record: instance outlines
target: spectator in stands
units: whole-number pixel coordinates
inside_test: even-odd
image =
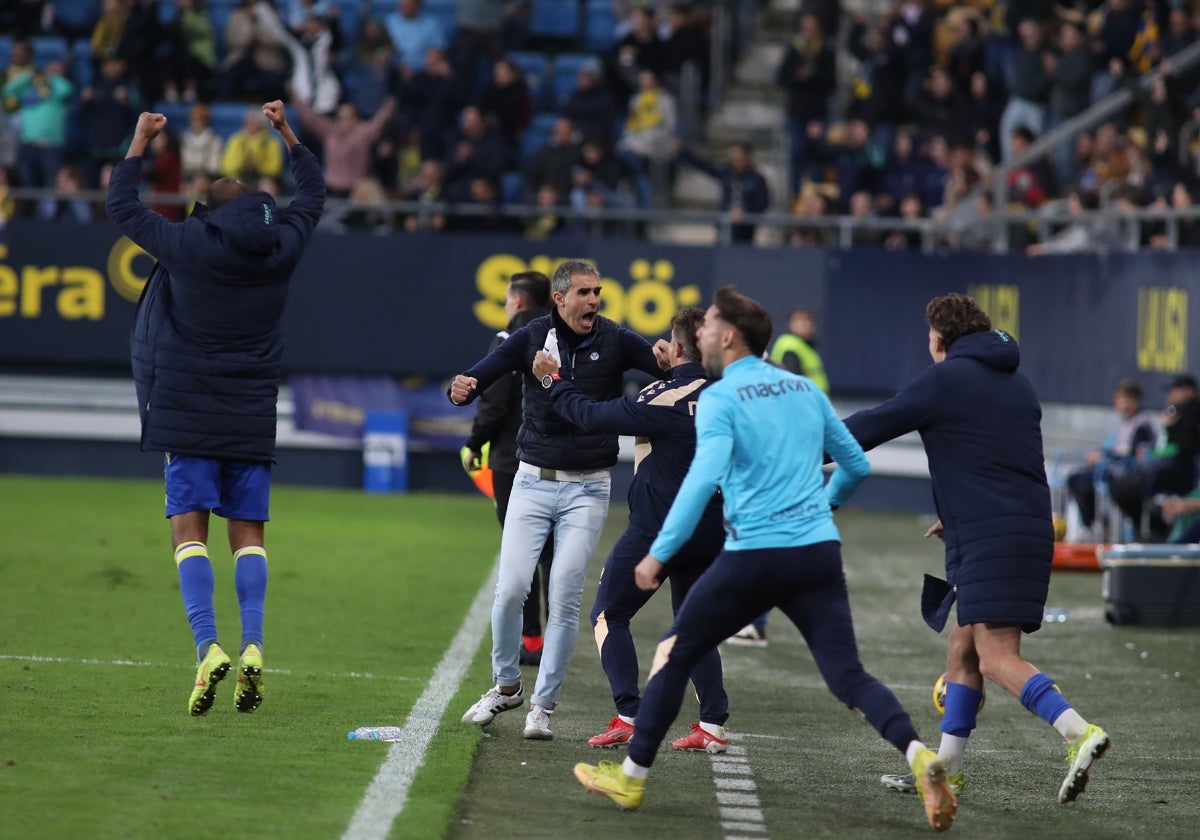
[[[560,211],[560,193],[551,183],[544,183],[537,190],[535,196],[535,204],[539,211],[539,215],[530,217],[525,227],[525,238],[533,240],[543,240],[560,237],[564,229],[564,223]]]
[[[282,148],[273,135],[266,131],[266,124],[260,107],[249,107],[245,113],[242,129],[230,135],[226,142],[221,165],[221,174],[226,177],[239,179],[246,182],[262,177],[277,178],[282,173],[283,161]]]
[[[505,141],[514,152],[519,148],[520,136],[530,123],[533,110],[528,85],[519,68],[508,57],[500,57],[493,65],[492,80],[480,97],[479,104],[484,115],[498,126]]]
[[[849,196],[860,190],[875,192],[886,157],[886,151],[871,143],[870,130],[863,120],[853,120],[842,130],[831,130],[827,136],[822,136],[820,124],[811,123],[808,130],[812,153],[819,161],[832,163],[836,171],[837,195],[843,208]]]
[[[1024,205],[1029,209],[1038,209],[1054,192],[1054,177],[1045,159],[1041,158],[1018,168],[1011,169],[1005,177],[1011,199]],[[1034,139],[1032,131],[1024,126],[1018,126],[1012,133],[1009,143],[1012,156],[1020,156],[1028,149]]]
[[[1186,495],[1196,487],[1196,458],[1200,451],[1200,403],[1197,399],[1197,382],[1194,376],[1185,373],[1174,376],[1168,386],[1168,404],[1161,422],[1166,434],[1166,445],[1153,453],[1152,457],[1132,467],[1110,483],[1110,496],[1132,523],[1137,541],[1161,542],[1169,531],[1162,519],[1160,510],[1150,508],[1147,521],[1143,523],[1143,512],[1147,510],[1151,499],[1158,494]]]
[[[1107,72],[1102,70],[1095,75],[1092,100],[1096,101],[1107,95],[1118,86],[1131,57],[1131,52],[1138,37],[1142,19],[1141,12],[1130,0],[1107,0],[1106,9],[1100,30],[1092,44],[1092,48],[1098,68],[1108,68]]]
[[[488,125],[478,107],[470,105],[463,109],[457,139],[451,146],[452,151],[446,163],[445,172],[445,200],[452,202],[467,201],[470,193],[470,183],[474,178],[483,177],[498,180],[510,163],[510,155],[498,131]]]
[[[149,159],[144,174],[149,186],[148,194],[177,196],[181,194],[183,181],[179,138],[170,128],[164,130],[151,140],[149,148]],[[184,217],[182,205],[174,203],[158,203],[151,208],[169,221],[181,221]]]
[[[617,112],[611,90],[603,82],[603,69],[599,59],[583,63],[577,72],[576,87],[562,107],[561,116],[571,120],[585,138],[602,138],[611,142],[617,123]]]
[[[1163,61],[1156,72],[1149,90],[1143,93],[1140,87],[1136,88],[1145,123],[1145,134],[1157,167],[1173,175],[1179,164],[1179,141],[1181,130],[1189,117],[1185,91],[1170,61]]]
[[[402,98],[404,91],[399,71],[393,62],[394,48],[381,23],[375,19],[368,19],[362,26],[361,32],[350,54],[341,65],[343,96],[363,115],[374,114],[388,97]]]
[[[20,139],[17,164],[19,184],[23,187],[46,187],[56,178],[62,164],[64,143],[66,138],[66,125],[74,86],[65,78],[65,64],[57,60],[49,63],[44,70],[32,69],[10,79],[2,90],[5,101],[15,103],[20,122]]]
[[[792,201],[791,215],[799,219],[824,219],[834,214],[829,199],[809,183],[802,186],[801,191]],[[798,247],[810,246],[821,247],[828,245],[836,245],[828,227],[821,225],[800,223],[791,229],[787,235],[789,244]]]
[[[352,231],[368,232],[378,235],[388,235],[391,231],[391,223],[390,214],[386,208],[387,196],[381,184],[373,178],[360,178],[354,185],[349,195],[350,207],[337,221],[334,226],[339,232]]]
[[[397,0],[397,10],[388,14],[384,22],[385,28],[396,49],[396,56],[402,76],[406,80],[424,68],[430,49],[445,51],[447,44],[446,34],[442,30],[440,24],[434,17],[422,11],[421,0]],[[469,87],[471,80],[464,78],[464,85]]]
[[[685,147],[678,152],[680,161],[701,171],[718,181],[721,191],[719,209],[727,218],[730,224],[730,238],[733,243],[753,243],[756,225],[746,217],[764,213],[769,209],[770,197],[766,180],[754,164],[752,147],[749,143],[737,142],[729,147],[727,165],[718,165],[698,157]]]
[[[38,200],[36,215],[38,220],[50,222],[88,224],[93,221],[93,210],[91,204],[79,196],[83,189],[83,174],[77,167],[69,165],[60,168],[56,174],[54,186],[54,195],[44,197]]]
[[[672,90],[679,91],[683,67],[690,63],[696,73],[700,90],[708,90],[710,63],[708,36],[688,2],[673,2],[666,11],[664,26],[660,30],[659,35],[666,53],[664,73],[664,84]]]
[[[906,227],[889,232],[884,238],[883,245],[887,250],[919,250],[922,246],[922,236],[920,230],[913,227]],[[924,207],[920,196],[915,193],[909,193],[902,197],[899,206],[899,217],[906,222],[914,223],[919,221],[925,216]]]
[[[438,160],[425,160],[422,164],[419,174],[405,185],[402,192],[402,198],[407,201],[416,201],[423,205],[433,205],[444,201],[443,194],[444,171],[443,166]],[[411,233],[421,231],[441,231],[445,225],[445,216],[440,212],[434,212],[431,208],[423,207],[420,211],[405,217],[403,222],[405,230]]]
[[[1013,155],[1011,140],[1014,131],[1020,127],[1027,128],[1033,137],[1041,134],[1044,128],[1046,107],[1053,80],[1051,76],[1053,62],[1043,42],[1043,31],[1040,23],[1031,19],[1022,20],[1018,29],[1020,42],[1012,58],[1012,85],[1009,101],[1001,117],[1000,126],[1000,138],[1002,159],[1006,160]]]
[[[1193,249],[1200,248],[1200,221],[1193,217],[1179,219],[1176,224],[1177,231],[1174,246],[1180,249]],[[1171,209],[1181,212],[1191,211],[1194,207],[1192,193],[1188,185],[1182,182],[1178,182],[1172,187],[1169,205]],[[1151,247],[1157,250],[1169,249],[1172,245],[1171,238],[1167,231],[1165,223],[1157,223],[1151,227],[1149,243]],[[1152,206],[1156,209],[1166,209],[1167,201],[1161,199]]]
[[[296,99],[295,106],[302,123],[320,139],[324,153],[325,179],[329,196],[348,197],[356,184],[370,175],[374,147],[386,128],[395,110],[395,100],[389,98],[369,120],[362,120],[353,105],[346,103],[339,105],[334,119],[322,115],[302,99]]]
[[[798,35],[787,48],[776,74],[776,83],[785,90],[787,98],[786,106],[787,122],[790,141],[788,161],[788,184],[791,195],[797,193],[802,179],[812,174],[807,170],[811,167],[813,126],[823,129],[828,117],[828,105],[837,85],[835,46],[826,40],[816,14],[800,14]]]
[[[211,18],[204,7],[203,0],[177,0],[177,13],[167,26],[166,34],[172,43],[170,78],[164,88],[164,97],[169,103],[181,99],[189,103],[197,101],[203,93],[208,98],[208,88],[216,66],[216,37]]]
[[[337,0],[277,0],[276,4],[282,21],[292,35],[298,38],[302,37],[309,20],[314,17],[330,20],[339,16]]]
[[[903,50],[906,74],[905,87],[905,101],[910,104],[919,90],[929,68],[933,62],[933,41],[934,17],[927,7],[925,0],[903,0],[894,7],[888,24],[891,40]]]
[[[190,179],[197,173],[213,174],[220,171],[224,142],[211,125],[211,110],[206,104],[198,103],[190,108],[188,127],[180,138],[182,168],[184,177]]]
[[[111,57],[127,57],[121,54],[121,49],[130,12],[130,0],[103,0],[101,7],[101,15],[97,21],[90,39],[91,54],[94,61],[98,62]]]
[[[866,15],[857,14],[849,36],[849,49],[859,62],[858,72],[851,84],[851,98],[848,117],[863,120],[877,133],[877,142],[885,148],[890,147],[894,127],[907,120],[907,108],[904,98],[905,79],[907,74],[903,50],[891,40],[891,36],[884,27],[868,28]]]
[[[47,22],[53,22],[53,7],[48,5],[46,0],[8,0],[0,5],[0,31],[13,34],[20,39],[42,34]]]
[[[101,75],[95,84],[81,90],[79,114],[84,127],[90,170],[93,175],[102,163],[119,161],[123,158],[129,137],[129,126],[135,122],[139,111],[137,90],[131,87],[124,61],[116,56],[101,60]]]
[[[1087,453],[1082,468],[1071,473],[1067,479],[1067,487],[1077,506],[1081,523],[1095,542],[1099,540],[1100,534],[1094,533],[1097,483],[1107,486],[1130,470],[1137,468],[1154,444],[1155,428],[1150,415],[1142,412],[1142,387],[1136,379],[1123,379],[1117,383],[1112,397],[1114,409],[1119,416],[1119,424],[1100,449]]]
[[[919,159],[915,145],[914,133],[912,129],[902,129],[895,134],[891,149],[880,174],[877,185],[880,192],[878,204],[885,210],[896,207],[904,195],[919,189],[927,163]],[[851,196],[852,200],[862,191],[858,191]],[[870,193],[866,192],[867,197],[870,198]]]
[[[985,155],[989,161],[998,161],[1000,156],[999,131],[999,122],[1004,105],[994,94],[986,72],[976,72],[971,78],[965,106],[969,131],[977,151]]]
[[[1111,250],[1126,245],[1126,238],[1120,226],[1112,220],[1090,217],[1076,219],[1052,238],[1044,242],[1033,244],[1027,247],[1026,253],[1032,256],[1072,253],[1094,250]],[[1075,189],[1068,194],[1068,214],[1073,217],[1098,209],[1099,203],[1096,194]]]
[[[1123,181],[1129,173],[1129,163],[1125,148],[1127,141],[1115,123],[1110,122],[1102,125],[1096,130],[1088,162],[1080,177],[1079,186],[1085,190],[1098,192],[1103,185],[1111,181]]]
[[[986,73],[985,43],[981,36],[979,19],[974,13],[966,11],[965,7],[957,7],[952,12],[960,12],[954,22],[955,40],[949,49],[946,61],[946,68],[955,89],[960,92],[968,89],[975,73]]]
[[[274,37],[288,49],[292,70],[290,78],[291,98],[305,102],[318,114],[329,116],[336,110],[341,99],[341,84],[334,65],[334,52],[337,46],[334,32],[325,18],[311,14],[301,26],[299,34],[293,35],[277,17],[265,17],[262,25],[270,28]]]
[[[223,100],[268,100],[282,97],[289,68],[290,57],[287,49],[277,35],[281,24],[273,7],[265,0],[240,0],[239,5],[230,14],[224,38],[227,53],[223,63],[219,98]]]
[[[530,196],[535,196],[543,186],[548,184],[554,188],[557,196],[566,196],[572,186],[574,170],[582,165],[581,146],[578,134],[570,120],[560,116],[555,122],[552,131],[545,144],[532,157],[527,165],[525,174],[527,191]]]
[[[1059,27],[1059,44],[1061,55],[1047,59],[1051,77],[1051,86],[1049,96],[1049,127],[1054,130],[1083,111],[1090,105],[1093,68],[1093,57],[1087,46],[1084,34],[1079,24],[1068,20]],[[1078,175],[1072,168],[1075,137],[1071,136],[1058,144],[1052,152],[1059,179],[1068,183],[1074,182]]]
[[[406,102],[403,110],[407,118],[420,132],[422,158],[443,157],[448,151],[456,122],[459,118],[463,103],[462,89],[442,49],[431,49],[426,57],[425,66],[413,75],[406,89]]]
[[[447,222],[446,229],[458,232],[468,232],[486,234],[520,234],[521,228],[519,220],[501,215],[500,191],[497,181],[490,177],[481,175],[470,180],[467,202],[476,205],[472,214],[459,214],[451,217]]]
[[[644,69],[639,75],[640,92],[630,101],[625,128],[616,147],[620,158],[636,176],[638,207],[649,207],[651,202],[651,180],[652,168],[661,171],[671,155],[672,142],[676,137],[677,110],[674,98],[660,86],[657,78],[653,72]]]
[[[641,6],[635,6],[629,16],[630,30],[613,48],[606,56],[606,66],[609,87],[616,101],[623,105],[640,90],[640,76],[643,71],[651,71],[659,80],[667,69],[667,53],[655,27],[652,12]]]
[[[605,141],[592,139],[584,142],[580,148],[580,163],[572,168],[570,202],[572,207],[579,209],[597,206],[593,193],[600,193],[603,207],[613,207],[626,205],[625,197],[619,193],[624,175],[620,162],[612,155],[611,147]]]
[[[495,66],[501,59],[504,49],[503,27],[506,15],[505,10],[508,3],[503,0],[455,0],[455,35],[458,51],[458,70],[470,90],[480,77],[483,67],[490,62]]]
[[[915,95],[912,110],[917,122],[923,131],[943,136],[952,142],[962,142],[970,136],[968,114],[948,72],[942,67],[936,65],[930,68],[926,85]]]

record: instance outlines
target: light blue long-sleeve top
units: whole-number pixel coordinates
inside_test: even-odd
[[[871,470],[862,449],[835,413],[827,397],[813,382],[750,355],[727,366],[721,379],[702,392],[696,410],[697,446],[695,458],[650,553],[665,563],[686,542],[711,496],[719,486],[723,493],[727,551],[800,546],[840,539],[830,507],[842,504]],[[826,451],[839,465],[825,488],[822,468]]]

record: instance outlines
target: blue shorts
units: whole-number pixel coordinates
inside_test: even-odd
[[[166,489],[166,517],[197,511],[211,511],[224,518],[260,522],[269,521],[270,466],[266,464],[230,461],[166,453],[164,470]]]

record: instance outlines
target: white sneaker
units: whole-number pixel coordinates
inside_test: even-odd
[[[523,704],[525,696],[522,685],[515,694],[503,694],[498,685],[493,687],[483,694],[480,699],[468,709],[461,719],[461,723],[484,726],[491,723],[498,714],[518,707]]]
[[[537,705],[532,705],[531,709],[527,715],[524,731],[524,738],[534,740],[553,740],[553,734],[550,724],[550,716],[553,712]]]
[[[746,626],[726,640],[729,644],[744,646],[764,647],[768,644],[765,630],[760,630],[752,624]]]

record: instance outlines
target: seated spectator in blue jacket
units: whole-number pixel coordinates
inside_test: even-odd
[[[1070,474],[1067,480],[1068,489],[1077,506],[1082,525],[1088,529],[1094,529],[1096,510],[1096,484],[1108,485],[1137,467],[1141,458],[1154,444],[1155,432],[1151,417],[1141,411],[1142,391],[1140,383],[1134,379],[1122,379],[1116,386],[1113,395],[1113,406],[1120,418],[1119,426],[1106,440],[1102,448],[1088,453],[1082,468]]]
[[[463,90],[442,49],[431,49],[427,54],[424,68],[412,76],[405,89],[405,99],[400,110],[403,128],[413,127],[419,130],[421,154],[423,158],[442,157],[447,153],[464,101]]]
[[[719,182],[721,193],[719,210],[727,215],[731,223],[731,241],[737,243],[753,243],[756,226],[746,220],[747,215],[764,213],[769,209],[770,197],[767,182],[759,170],[754,166],[752,146],[748,143],[734,143],[728,149],[728,165],[719,165],[697,157],[685,148],[679,152],[679,160],[705,173]]]
[[[525,177],[527,193],[532,197],[543,185],[550,184],[559,196],[566,195],[572,186],[573,170],[582,164],[580,140],[574,126],[569,119],[561,117],[556,120],[550,135],[544,145],[533,154],[526,167]]]
[[[38,201],[36,215],[39,220],[44,221],[86,224],[93,222],[93,212],[91,204],[77,195],[83,190],[83,175],[77,167],[69,165],[61,167],[56,176],[53,196],[43,197]]]
[[[467,106],[462,112],[458,136],[451,146],[451,150],[446,162],[445,200],[452,202],[469,201],[471,179],[482,177],[498,180],[510,163],[509,152],[499,132],[488,124],[477,106]]]
[[[400,100],[403,93],[403,83],[398,69],[393,62],[394,48],[380,22],[371,18],[363,24],[361,33],[349,54],[338,62],[342,79],[342,94],[362,116],[374,114],[388,97],[394,97]]]

